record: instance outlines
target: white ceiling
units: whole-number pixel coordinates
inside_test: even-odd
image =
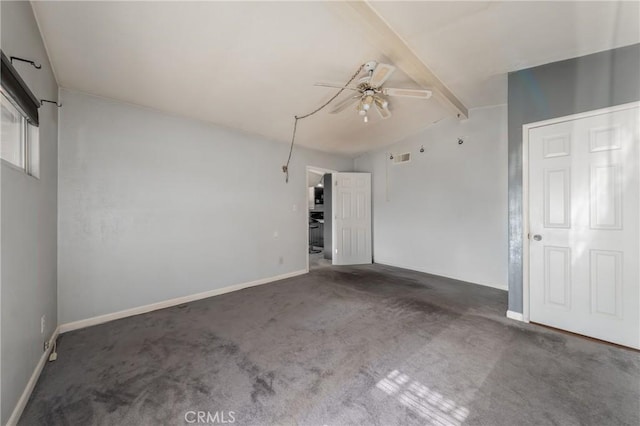
[[[365,60],[386,60],[379,48],[366,38],[367,33],[323,2],[33,2],[33,6],[60,86],[219,124],[283,142],[289,141],[293,116],[308,113],[333,95],[333,89],[312,86],[317,81],[344,82]],[[373,7],[468,108],[506,103],[506,73],[518,69],[640,42],[639,3],[591,2],[375,2]],[[451,114],[435,100],[425,101],[393,98],[391,106],[394,116],[386,121],[374,118],[365,125],[352,109],[333,116],[324,111],[299,123],[298,144],[326,151],[354,155],[395,142]],[[419,87],[398,69],[386,86],[393,87]]]
[[[507,103],[507,73],[512,71],[628,45],[640,42],[640,2],[591,1],[467,2],[450,1],[446,2],[375,2],[371,5],[385,18],[390,25],[414,50],[464,103],[469,108]]]

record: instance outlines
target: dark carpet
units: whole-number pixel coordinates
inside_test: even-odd
[[[505,318],[507,292],[414,272],[376,265],[357,267],[322,267],[306,275],[64,334],[58,340],[58,360],[46,365],[19,424],[27,425],[184,425],[188,424],[299,425],[640,425],[640,353]]]

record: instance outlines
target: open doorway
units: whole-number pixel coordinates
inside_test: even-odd
[[[331,265],[331,260],[324,252],[331,253],[331,239],[326,237],[327,233],[331,230],[326,228],[325,215],[330,213],[330,203],[326,203],[325,190],[325,179],[330,178],[331,173],[336,171],[311,166],[307,166],[306,173],[307,214],[308,232],[307,246],[308,258],[307,269],[310,270]]]

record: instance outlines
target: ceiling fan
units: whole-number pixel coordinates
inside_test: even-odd
[[[389,88],[383,88],[382,86],[396,69],[394,66],[374,61],[369,61],[364,66],[365,76],[359,79],[356,86],[344,86],[339,84],[325,83],[316,83],[315,86],[330,87],[352,90],[358,93],[345,99],[338,103],[330,112],[335,114],[340,112],[352,105],[357,103],[356,109],[359,115],[363,117],[364,123],[368,122],[368,113],[372,107],[378,112],[381,118],[386,119],[390,117],[389,103],[386,97],[406,97],[420,99],[429,99],[432,95],[432,90]]]

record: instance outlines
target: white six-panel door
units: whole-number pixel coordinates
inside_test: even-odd
[[[371,221],[371,175],[367,173],[332,173],[332,202],[334,219],[333,226],[333,249],[332,264],[337,265],[367,264],[372,262]]]
[[[640,171],[639,110],[636,106],[631,108],[529,129],[529,255],[530,321],[544,324],[604,340],[640,349],[640,247]]]

